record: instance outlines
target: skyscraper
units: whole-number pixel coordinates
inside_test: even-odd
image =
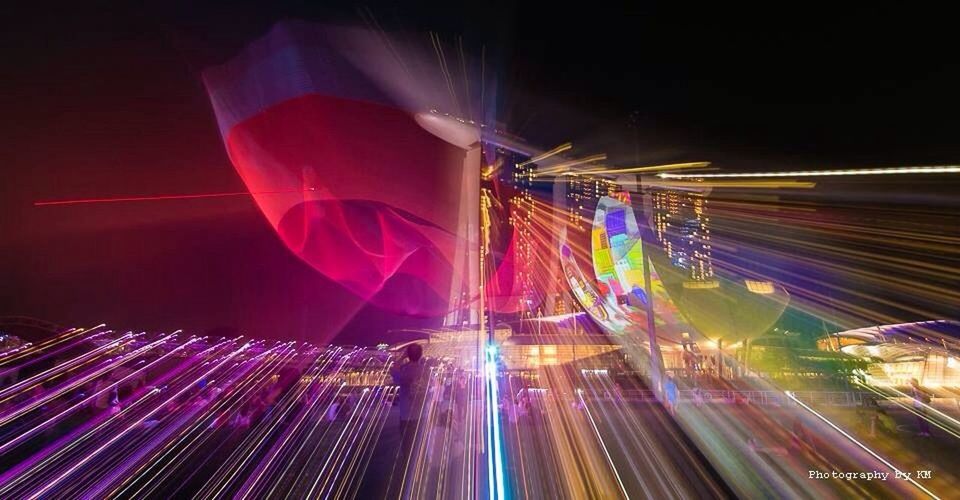
[[[536,211],[532,190],[536,164],[528,162],[529,158],[523,157],[517,153],[498,148],[498,153],[503,155],[505,171],[510,173],[515,190],[509,200],[509,223],[514,228],[516,241],[515,256],[516,261],[515,266],[521,300],[527,307],[522,307],[521,312],[528,311],[534,304],[540,302],[534,280],[537,259],[534,235],[533,221]]]
[[[494,201],[490,209],[496,212],[495,218],[497,226],[493,231],[492,249],[497,266],[495,282],[497,295],[496,308],[503,313],[533,314],[540,304],[543,294],[542,287],[538,288],[538,259],[543,257],[538,255],[534,227],[534,221],[537,211],[533,187],[537,165],[529,161],[529,156],[498,144],[488,143],[484,145],[485,183]]]
[[[577,174],[575,175],[563,175],[554,185],[564,190],[564,199],[569,227],[578,229],[582,231],[588,230],[591,226],[595,209],[600,198],[611,195],[619,189],[618,185],[609,178],[587,174]]]
[[[714,275],[710,226],[707,196],[710,190],[682,190],[654,188],[651,194],[654,213],[654,234],[673,265],[684,270],[690,281],[710,281]]]

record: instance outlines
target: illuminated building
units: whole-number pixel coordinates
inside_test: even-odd
[[[628,196],[603,196],[594,207],[594,220],[591,226],[591,244],[592,276],[584,274],[566,243],[561,244],[561,261],[570,290],[596,323],[611,333],[618,334],[647,332],[653,324],[659,334],[669,337],[680,335],[675,326],[678,322],[677,312],[656,270],[646,265],[640,227]],[[646,318],[651,309],[654,317]]]
[[[695,191],[664,189],[654,189],[651,194],[654,214],[654,234],[666,253],[672,265],[685,271],[688,279],[692,281],[709,281],[714,275],[708,207],[707,191]]]
[[[867,327],[835,333],[817,343],[820,350],[836,350],[874,362],[867,371],[866,378],[872,384],[878,386],[909,386],[911,379],[916,379],[922,386],[937,387],[960,387],[960,347],[955,339],[960,335],[960,323],[953,321],[928,321],[922,322]]]
[[[586,174],[578,174],[576,175],[563,175],[555,185],[561,189],[569,226],[583,231],[588,229],[593,218],[593,213],[600,198],[611,195],[621,188],[613,181],[604,177]]]
[[[512,184],[515,190],[509,201],[509,222],[516,232],[517,238],[515,268],[519,282],[519,289],[522,303],[531,306],[534,301],[539,304],[540,300],[535,298],[536,292],[534,278],[536,257],[533,230],[533,219],[536,212],[536,208],[531,190],[537,164],[527,162],[528,158],[524,157],[517,153],[497,147],[497,155],[504,160],[504,172],[510,175]],[[528,308],[527,312],[532,313]]]
[[[554,297],[553,308],[553,314],[565,314],[569,311],[566,303],[564,300],[564,296],[557,295]]]
[[[528,155],[498,144],[486,143],[483,147],[488,190],[495,199],[490,208],[499,212],[499,216],[492,219],[494,223],[499,222],[499,227],[491,228],[493,236],[492,249],[496,255],[495,260],[499,273],[511,273],[511,277],[497,276],[501,284],[508,286],[498,292],[503,295],[497,308],[502,312],[516,312],[522,315],[532,315],[541,302],[542,290],[537,290],[537,253],[534,235],[533,221],[537,210],[532,191],[537,164],[530,162]]]
[[[525,335],[516,335],[509,338],[501,347],[501,356],[507,370],[527,370],[550,366],[567,364],[587,358],[591,358],[620,350],[620,346],[615,343],[605,335],[550,335],[545,338]]]
[[[693,270],[675,264],[665,250],[636,244],[641,240],[640,227],[629,199],[615,192],[613,197],[601,199],[594,210],[596,216],[590,232],[593,266],[592,272],[588,274],[582,271],[566,241],[560,243],[562,265],[568,286],[579,304],[603,329],[615,334],[638,334],[656,329],[657,335],[675,339],[684,331],[716,341],[718,349],[724,344],[763,335],[780,316],[789,302],[789,295],[783,287],[772,282],[714,277],[712,264],[706,255]],[[696,196],[660,190],[657,194],[663,204],[675,200],[679,207],[684,196],[705,201],[701,192]],[[699,207],[699,213],[691,211],[695,218],[701,216],[703,237],[707,236],[709,230],[703,204],[690,202],[690,207]],[[670,241],[672,219],[663,220],[666,210],[660,210],[663,239]],[[709,239],[700,238],[700,230],[685,239],[709,246]],[[644,255],[650,260],[649,292],[644,275]],[[644,320],[649,302],[653,305],[653,326]],[[651,201],[648,213],[657,216]],[[676,214],[684,213],[677,207]],[[569,232],[563,231],[564,240]],[[650,291],[654,300],[649,301]]]
[[[609,178],[601,176],[566,172],[557,176],[551,184],[553,190],[552,203],[557,211],[554,220],[555,227],[551,235],[551,248],[556,248],[559,244],[558,236],[564,229],[584,233],[586,238],[590,236],[591,225],[598,202],[603,197],[619,191],[619,186]],[[545,314],[563,314],[582,309],[570,298],[569,287],[562,277],[563,273],[559,269],[559,261],[554,260],[550,265],[554,267],[550,275],[556,277],[554,282],[547,289],[547,306]]]
[[[495,341],[499,347],[499,354],[506,370],[533,370],[544,367],[562,365],[619,351],[620,347],[606,335],[578,333],[559,333],[555,332],[538,335],[515,334],[509,326],[500,325],[494,330]],[[430,358],[446,360],[466,370],[473,369],[471,363],[487,333],[470,327],[466,329],[443,329],[424,331],[429,339],[413,341],[423,344],[425,355]],[[523,320],[533,323],[541,322],[556,325],[565,325],[567,331],[581,314],[546,317],[541,319]],[[391,350],[401,350],[406,344],[392,346]]]

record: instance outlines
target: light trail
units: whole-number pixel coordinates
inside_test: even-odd
[[[730,181],[722,180],[716,181],[699,179],[686,181],[685,178],[668,177],[663,180],[646,180],[641,183],[644,187],[652,188],[687,190],[702,190],[708,188],[737,189],[808,189],[813,188],[817,185],[812,182],[792,180],[740,180]]]
[[[17,393],[23,390],[33,388],[70,370],[75,369],[90,363],[109,353],[114,348],[130,343],[135,336],[134,334],[128,333],[116,340],[93,350],[89,351],[66,362],[55,366],[0,391],[0,403],[7,401]],[[5,420],[0,419],[0,426]]]
[[[902,471],[866,446],[828,419],[795,397],[791,391],[784,392],[790,399],[825,423],[848,439],[850,441],[901,476]],[[939,497],[919,483],[910,476],[905,476],[908,481],[922,491],[932,498],[939,499]]]
[[[91,328],[86,329],[80,328],[72,328],[50,339],[35,345],[28,343],[18,349],[4,352],[2,355],[5,359],[0,359],[0,366],[15,362],[27,356],[31,356],[36,352],[42,351],[66,342],[72,340],[81,335],[86,334],[103,327],[107,325],[102,324]],[[7,372],[0,372],[0,376],[5,376]]]
[[[133,430],[157,412],[159,408],[151,411],[144,416],[135,421],[89,453],[82,459],[54,478],[48,481],[46,485],[31,493],[28,497],[31,500],[39,498],[55,487],[62,481],[85,464],[92,460],[101,452]],[[193,382],[195,384],[209,376],[224,365],[230,361],[237,355],[249,348],[252,344],[248,343],[225,357]],[[164,405],[169,404],[188,390],[191,386],[187,386],[171,396],[164,401]]]
[[[611,469],[616,479],[621,492],[625,498],[629,499],[630,497],[625,487],[618,471],[616,465],[611,457],[606,445],[603,440],[592,414],[583,397],[583,389],[577,389],[577,395],[586,413],[590,423],[603,450],[604,454]]]
[[[960,439],[960,421],[951,417],[935,408],[930,404],[915,400],[912,396],[905,393],[893,387],[889,387],[888,390],[896,395],[897,399],[889,398],[887,399],[891,401],[897,406],[918,418],[922,418],[955,438]],[[946,425],[935,419],[930,417],[919,411],[910,405],[902,403],[899,399],[907,399],[912,401],[916,404],[920,404],[922,409],[931,411],[938,417],[946,421]],[[889,396],[877,389],[867,385],[857,382],[856,385],[879,396],[886,398]]]
[[[522,162],[516,165],[519,167],[534,163],[537,163],[571,149],[573,146],[571,142],[567,142],[539,155],[535,156],[529,160]]]
[[[167,466],[175,458],[169,458],[169,454],[191,434],[207,426],[209,417],[220,408],[229,403],[229,398],[213,398],[209,385],[198,394],[195,402],[185,409],[167,426],[156,432],[151,433],[149,439],[125,456],[122,463],[114,466],[110,474],[93,485],[84,489],[84,495],[90,497],[102,497],[107,489],[111,488],[119,478],[133,476],[130,472],[139,463]],[[289,349],[283,350],[287,345],[279,345],[241,363],[235,363],[220,374],[216,383],[223,383],[229,387],[242,386],[256,375],[253,368],[269,368],[269,363],[278,363],[291,354]],[[266,363],[258,363],[263,356],[277,350],[278,356],[274,356]],[[158,479],[168,477],[150,474],[150,481],[156,483]]]
[[[4,364],[14,362],[29,356],[33,356],[37,353],[61,344],[63,345],[49,352],[45,352],[41,355],[29,359],[24,363],[20,365],[12,367],[0,372],[0,377],[4,377],[12,373],[32,366],[46,360],[75,348],[82,343],[111,332],[100,332],[88,337],[75,337],[86,331],[79,329],[72,333],[63,335],[37,346],[38,348],[21,352],[16,356],[4,361]]]
[[[151,408],[145,405],[152,401],[152,396],[159,394],[166,383],[174,383],[196,374],[196,371],[204,365],[194,364],[189,371],[185,367],[168,372],[156,380],[157,386],[138,397],[134,397],[135,401],[130,405],[123,408],[119,413],[107,415],[105,419],[96,419],[62,438],[28,461],[23,462],[0,478],[0,492],[8,491],[17,485],[26,482],[49,469],[59,465],[69,463],[71,453],[75,450],[79,451],[90,441],[112,424],[118,423],[129,414],[133,414],[141,408]],[[207,348],[201,355],[213,353],[232,342],[225,341]],[[191,361],[196,361],[196,358],[186,358]],[[156,406],[149,411],[156,411]]]
[[[49,426],[82,407],[127,381],[131,380],[143,372],[167,358],[177,353],[197,340],[195,337],[165,355],[137,370],[83,399],[59,413],[17,436],[9,441],[0,445],[0,455],[12,449],[42,430],[47,430]],[[131,354],[131,356],[124,358],[108,366],[102,373],[130,360],[138,355],[146,352],[155,347],[163,344],[173,336],[170,336],[148,345]]]
[[[547,175],[579,175],[579,172],[570,171],[571,167],[577,166],[600,161],[607,160],[607,155],[602,153],[600,154],[596,154],[573,160],[569,160],[552,165],[540,171],[535,172],[532,176],[537,177]]]
[[[312,406],[308,406],[302,411],[293,424],[276,443],[264,459],[260,460],[255,473],[250,475],[246,482],[236,495],[242,497],[247,496],[264,476],[273,463],[281,454],[289,443],[294,443],[293,438],[311,415]],[[314,361],[314,366],[310,371],[312,377],[309,383],[296,390],[293,394],[293,400],[303,397],[317,385],[321,387],[322,392],[317,398],[326,400],[332,385],[324,382],[318,382],[318,376],[329,364],[333,363],[333,356],[326,356]],[[315,424],[311,429],[311,433],[300,441],[300,446],[295,450],[294,455],[299,454],[309,441],[317,427]],[[324,407],[321,415],[328,411],[334,400],[331,398],[328,406]],[[343,388],[345,384],[340,384],[333,396],[335,397]]]
[[[261,464],[256,458],[257,454],[271,439],[271,434],[278,429],[282,422],[293,410],[295,405],[309,387],[299,387],[293,393],[288,393],[269,416],[261,421],[246,437],[244,441],[216,472],[215,480],[207,482],[201,494],[213,497],[223,495],[233,486],[235,482],[240,480],[245,470],[249,467],[253,467],[254,471],[248,479],[250,482],[245,486],[240,487],[241,491],[247,491],[252,488],[262,475]],[[340,368],[346,357],[335,351],[324,362],[331,362],[336,357],[340,359]],[[326,389],[335,385],[321,382],[325,390],[322,394],[328,398]],[[276,444],[281,449],[289,440],[284,438]],[[267,463],[262,464],[265,469],[270,465],[269,459]],[[344,384],[336,384],[338,392]],[[315,376],[312,381],[317,381],[319,377]]]
[[[839,176],[876,175],[932,174],[960,173],[960,166],[949,165],[947,166],[916,166],[880,168],[846,169],[816,171],[812,170],[776,172],[748,173],[724,173],[702,174],[684,174],[662,173],[656,175],[665,179],[700,179],[723,178],[752,178],[775,177],[816,177]]]
[[[116,486],[109,496],[128,495],[135,497],[150,496],[178,465],[184,456],[196,451],[212,435],[203,432],[216,420],[239,411],[239,406],[251,396],[253,392],[261,388],[271,371],[291,359],[295,352],[286,345],[278,345],[247,361],[237,376],[243,379],[230,384],[236,388],[225,397],[216,401],[214,405],[195,418],[196,423],[181,432],[174,440],[167,443],[158,450],[136,470],[130,473],[127,480]],[[142,486],[130,492],[142,480]],[[262,362],[265,356],[269,356],[266,362]],[[279,350],[279,355],[270,355]]]
[[[688,169],[700,169],[709,167],[711,162],[689,162],[687,163],[681,163],[660,165],[632,167],[614,167],[606,169],[586,169],[580,172],[584,174],[603,175],[615,175],[641,173],[670,171]]]
[[[58,387],[74,386],[94,373],[110,382],[71,400],[62,395],[49,401],[61,403],[42,413],[23,414],[0,427],[0,456],[39,441],[40,430],[57,433],[54,439],[0,474],[0,495],[11,498],[132,496],[173,498],[181,496],[255,498],[280,496],[334,498],[374,495],[365,485],[386,481],[388,473],[377,465],[385,451],[378,442],[389,421],[390,401],[398,394],[387,373],[397,354],[354,348],[300,346],[296,344],[142,334],[129,347],[59,381]],[[832,481],[806,485],[796,479],[796,470],[833,467],[849,470],[870,465],[878,457],[831,443],[815,453],[798,453],[773,461],[747,444],[747,437],[770,444],[790,441],[790,432],[759,408],[713,404],[701,409],[685,400],[678,410],[679,427],[659,405],[623,396],[630,383],[614,382],[618,369],[601,358],[584,358],[570,365],[540,366],[521,377],[500,368],[507,360],[506,347],[491,343],[479,350],[476,343],[458,354],[432,356],[424,400],[416,421],[411,454],[397,459],[396,483],[402,496],[427,499],[454,496],[501,498],[634,497],[682,498],[695,495],[722,496],[730,494],[710,468],[716,466],[738,495],[837,494],[863,496],[876,495],[879,486]],[[91,401],[141,377],[143,387],[122,399],[117,411],[104,410],[69,425],[59,426]],[[563,331],[562,321],[541,321],[542,329],[528,334],[539,340]],[[638,364],[646,347],[627,335],[622,349]],[[98,337],[99,343],[81,346],[63,365],[117,339]],[[253,413],[247,424],[235,422],[260,398],[269,409]],[[817,419],[807,417],[821,433],[830,431]],[[710,462],[684,439],[685,431]],[[912,490],[913,483],[885,487]],[[808,409],[790,405],[805,416]],[[125,367],[111,378],[114,367]],[[29,435],[4,432],[16,429]]]
[[[488,498],[501,499],[507,499],[505,488],[505,467],[501,439],[501,426],[498,408],[500,399],[498,387],[496,357],[498,347],[494,344],[489,344],[485,350],[485,360],[484,368],[487,391],[487,430],[488,482]]]

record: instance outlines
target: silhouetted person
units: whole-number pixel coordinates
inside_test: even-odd
[[[911,387],[914,409],[915,409],[918,426],[918,436],[927,437],[931,436],[929,425],[926,418],[926,408],[932,400],[930,394],[924,389],[920,385],[917,379],[913,378],[911,381]]]
[[[427,368],[422,361],[422,347],[418,344],[409,344],[406,349],[406,362],[392,368],[390,372],[394,383],[398,386],[399,390],[395,403],[399,417],[400,449],[394,464],[394,472],[391,476],[388,498],[397,498],[400,494],[399,485],[403,483],[402,478],[406,471],[407,462],[413,447],[416,431],[416,427],[423,401]]]
[[[422,402],[424,374],[427,370],[422,361],[422,347],[418,344],[409,344],[406,349],[407,362],[391,368],[391,373],[394,383],[398,385],[399,391],[397,398],[397,404],[400,421],[401,434],[418,419],[419,414],[417,402]]]

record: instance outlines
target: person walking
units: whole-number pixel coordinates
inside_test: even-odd
[[[671,375],[668,375],[664,383],[664,390],[668,411],[672,416],[676,416],[676,408],[678,397],[678,391],[676,383]]]
[[[926,417],[926,408],[932,399],[929,393],[921,386],[916,378],[911,378],[911,390],[914,408],[918,426],[918,435],[924,437],[931,436],[929,424]]]

